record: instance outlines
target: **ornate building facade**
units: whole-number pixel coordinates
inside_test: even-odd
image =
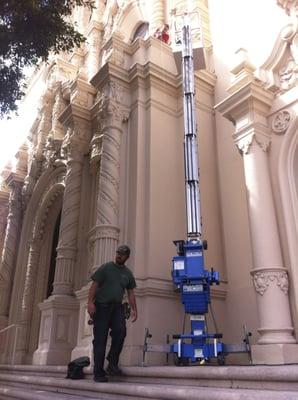
[[[87,323],[86,305],[90,274],[102,263],[112,259],[118,243],[128,243],[132,249],[130,264],[137,281],[136,293],[140,316],[135,325],[128,323],[128,334],[122,358],[123,365],[141,364],[145,329],[149,327],[154,342],[165,343],[166,336],[182,331],[183,310],[171,279],[171,259],[176,254],[172,241],[185,238],[184,174],[183,169],[183,112],[181,77],[177,69],[173,52],[179,18],[188,8],[194,17],[194,46],[203,49],[206,67],[195,74],[199,139],[203,232],[208,241],[206,264],[221,272],[221,285],[212,289],[212,305],[216,323],[208,315],[210,330],[215,324],[224,335],[224,342],[241,342],[244,322],[252,332],[252,357],[254,363],[280,364],[298,362],[298,169],[297,90],[298,4],[296,0],[272,0],[272,7],[283,8],[288,24],[280,26],[280,33],[272,42],[271,56],[258,69],[253,66],[245,49],[240,49],[230,74],[217,61],[216,41],[212,39],[212,9],[216,2],[203,0],[105,1],[97,0],[93,12],[83,8],[74,9],[73,20],[88,39],[85,44],[71,53],[57,55],[36,71],[31,85],[45,85],[36,118],[26,142],[17,153],[17,167],[7,166],[2,173],[3,180],[0,193],[0,354],[2,363],[64,364],[81,355],[91,355],[92,329]],[[166,23],[170,26],[170,43],[165,43],[153,34]],[[148,363],[164,363],[164,354],[148,354]],[[232,76],[223,96],[218,88]],[[236,362],[247,362],[244,356]]]

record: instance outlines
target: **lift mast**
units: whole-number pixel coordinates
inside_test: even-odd
[[[182,44],[181,65],[183,84],[184,134],[184,153],[185,187],[187,225],[187,240],[179,240],[173,241],[177,248],[177,255],[173,259],[172,275],[174,283],[180,292],[186,315],[190,313],[191,332],[174,335],[174,339],[178,339],[178,342],[172,345],[172,352],[176,354],[179,360],[195,362],[201,360],[219,356],[223,349],[222,344],[217,340],[223,335],[207,333],[206,315],[210,301],[210,286],[214,283],[219,284],[219,272],[205,270],[204,253],[206,242],[202,240],[201,221],[201,210],[199,184],[199,167],[195,95],[194,59],[192,45],[191,28],[188,16],[184,15],[183,19],[181,39]]]
[[[185,174],[186,213],[187,215],[187,235],[188,239],[201,239],[201,223],[200,202],[199,179],[199,165],[198,154],[197,131],[195,100],[195,89],[194,70],[193,53],[191,35],[191,29],[189,24],[185,23],[182,29],[182,66],[183,88],[184,129],[184,152]],[[186,16],[183,21],[187,21]]]
[[[206,316],[211,299],[210,288],[211,284],[219,284],[219,273],[211,269],[210,271],[205,269],[204,252],[207,247],[207,242],[203,240],[201,226],[201,212],[199,180],[199,164],[195,97],[195,70],[205,68],[203,47],[192,49],[192,30],[188,16],[184,14],[181,30],[177,31],[179,35],[176,39],[176,44],[182,45],[182,51],[173,51],[178,71],[182,73],[183,86],[184,132],[185,195],[186,201],[187,231],[187,240],[174,240],[177,250],[177,256],[173,257],[172,264],[172,276],[174,284],[179,291],[185,311],[190,317],[191,332],[172,335],[177,342],[165,345],[151,345],[146,342],[152,336],[147,328],[145,332],[143,359],[145,363],[145,355],[147,351],[174,353],[178,363],[184,365],[190,362],[207,361],[212,358],[216,358],[219,364],[223,364],[227,353],[250,353],[249,338],[251,334],[244,326],[245,337],[242,344],[225,344],[220,341],[222,334],[218,333],[209,333],[207,329]]]

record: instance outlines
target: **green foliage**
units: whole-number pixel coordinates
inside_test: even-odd
[[[79,47],[85,40],[84,36],[77,31],[71,23],[67,22],[67,18],[71,15],[74,6],[81,6],[93,8],[93,1],[80,0],[0,0],[0,119],[17,109],[17,102],[23,96],[24,84],[24,76],[23,71],[24,67],[35,65],[41,60],[46,61],[50,52],[57,53],[61,51],[69,51],[77,46]]]

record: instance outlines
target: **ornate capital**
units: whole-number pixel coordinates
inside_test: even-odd
[[[287,295],[289,286],[288,275],[287,271],[279,269],[280,270],[262,270],[252,271],[251,274],[253,277],[253,281],[256,292],[262,296],[267,290],[269,286],[274,284],[279,287],[281,291]]]
[[[10,189],[9,206],[9,214],[15,216],[19,215],[22,209],[22,190],[24,182],[24,178],[14,173],[11,173],[6,180]]]
[[[259,127],[258,124],[254,124],[250,130],[245,130],[245,133],[239,132],[233,135],[235,143],[239,150],[241,154],[248,154],[250,150],[253,143],[255,143],[260,146],[263,151],[266,152],[270,145],[271,139],[267,128],[265,131],[264,127]]]
[[[112,81],[101,90],[97,99],[98,103],[98,110],[97,119],[100,126],[101,131],[109,127],[113,127],[121,130],[122,123],[127,121],[129,114],[128,110],[123,106],[124,98],[124,89],[117,83]]]

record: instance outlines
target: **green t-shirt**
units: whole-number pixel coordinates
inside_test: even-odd
[[[132,273],[125,265],[119,265],[111,261],[100,266],[91,277],[92,280],[98,283],[98,288],[96,293],[95,302],[98,303],[121,303],[122,301],[125,289],[133,289],[136,287],[136,283]]]

